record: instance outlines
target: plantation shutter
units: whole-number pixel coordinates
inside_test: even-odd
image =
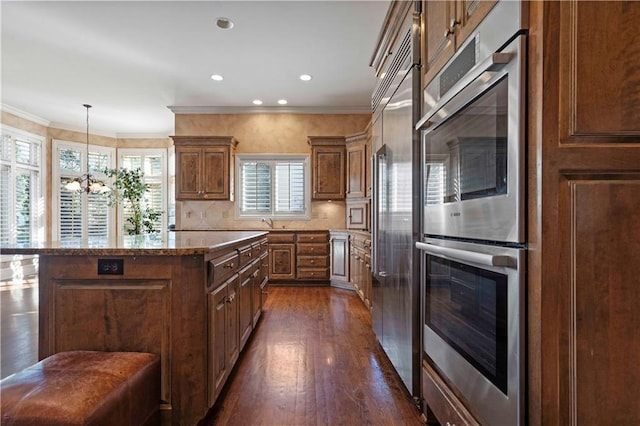
[[[242,212],[266,213],[270,213],[271,209],[271,172],[269,164],[262,162],[244,162],[241,167],[242,185],[241,195],[242,201]]]
[[[82,237],[82,227],[83,223],[82,216],[82,199],[83,193],[79,193],[74,191],[68,191],[65,187],[73,178],[63,177],[60,179],[59,194],[59,239],[62,241]]]
[[[264,160],[257,158],[262,156],[253,155],[239,156],[237,158],[239,204],[238,213],[239,217],[260,217],[287,218],[306,217],[308,208],[308,157],[299,155],[285,155],[270,157],[264,156]]]
[[[59,239],[62,241],[77,238],[81,238],[83,234],[82,193],[68,191],[65,186],[77,176],[81,173],[82,169],[81,161],[82,153],[79,149],[68,147],[59,150],[59,157],[58,161],[61,177],[60,176],[59,197],[58,203],[59,209],[59,218],[58,222],[59,230]]]
[[[0,244],[26,244],[31,243],[34,237],[38,235],[40,223],[39,215],[43,214],[36,204],[40,199],[41,140],[35,135],[31,136],[3,129],[0,141]]]
[[[109,184],[108,179],[103,172],[107,168],[112,167],[114,149],[90,145],[88,155],[86,145],[70,142],[54,141],[54,177],[57,181],[58,186],[54,188],[55,203],[54,222],[57,226],[57,236],[54,232],[54,238],[62,241],[80,238],[103,237],[109,237],[113,227],[113,210],[108,205],[108,194],[68,191],[65,186],[70,182],[88,172],[94,180],[101,181]],[[86,187],[86,181],[81,184]]]
[[[11,179],[10,166],[2,164],[0,167],[0,244],[5,245],[9,244],[10,240],[11,225],[10,212],[10,181]]]
[[[143,208],[148,207],[161,212],[165,211],[163,182],[164,180],[164,156],[160,154],[131,154],[131,155],[122,155],[121,160],[122,167],[129,170],[141,169],[144,175],[142,180],[148,187],[143,202]],[[125,227],[130,228],[127,220],[134,214],[129,204],[122,206],[122,215],[125,223]],[[162,215],[154,223],[154,229],[158,231],[162,229]]]
[[[276,212],[304,212],[305,207],[304,196],[305,183],[304,182],[304,164],[301,160],[300,162],[278,162],[275,166],[275,190]]]

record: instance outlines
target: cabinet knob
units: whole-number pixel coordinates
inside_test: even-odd
[[[454,18],[452,18],[450,22],[450,29],[452,29],[456,26],[462,23]]]
[[[311,260],[310,263],[313,264],[316,262],[313,260]]]

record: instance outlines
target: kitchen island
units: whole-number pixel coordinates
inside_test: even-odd
[[[149,352],[159,354],[161,358],[161,407],[163,424],[193,425],[202,419],[215,401],[261,313],[268,269],[266,232],[234,231],[189,231],[105,239],[73,240],[3,248],[3,254],[39,254],[39,360],[61,351],[84,350]]]

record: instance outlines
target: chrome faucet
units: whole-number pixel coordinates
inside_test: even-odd
[[[265,219],[266,218],[261,218],[261,221],[265,223],[272,229],[274,228],[274,224],[272,219],[271,218]]]

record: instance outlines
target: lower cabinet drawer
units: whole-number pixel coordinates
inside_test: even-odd
[[[328,267],[329,265],[329,256],[297,256],[297,267],[309,267],[313,268]]]
[[[329,255],[329,247],[328,243],[297,243],[297,255]]]
[[[329,268],[297,268],[297,278],[300,280],[329,280]]]
[[[428,364],[423,362],[422,371],[422,382],[423,396],[428,407],[437,418],[438,422],[442,425],[454,425],[458,426],[462,425],[477,426],[481,426],[463,405],[461,402],[432,368]]]

